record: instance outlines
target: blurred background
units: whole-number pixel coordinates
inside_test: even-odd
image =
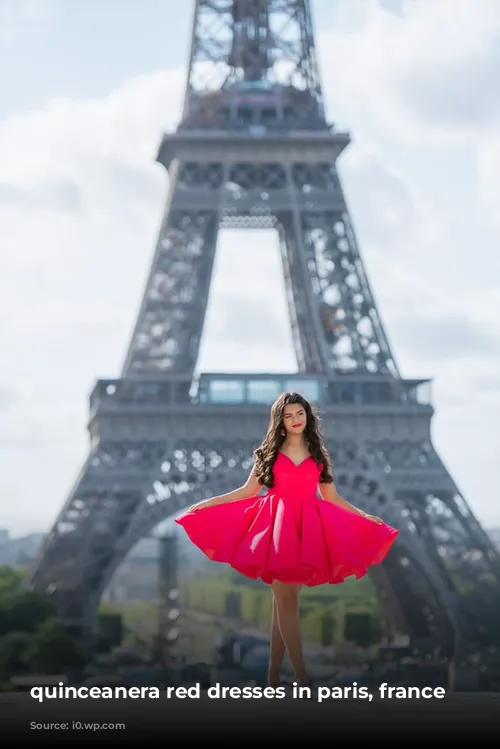
[[[194,3],[169,0],[0,0],[0,675],[4,690],[39,681],[41,674],[99,682],[166,683],[172,680],[237,683],[265,678],[271,600],[264,587],[211,564],[168,526],[142,540],[119,568],[101,600],[98,642],[90,652],[55,616],[49,600],[20,586],[88,453],[88,395],[95,379],[118,376],[139,308],[167,196],[168,176],[154,158],[163,133],[174,130],[181,116]],[[500,508],[497,489],[500,407],[500,211],[500,102],[496,85],[500,72],[500,5],[494,0],[313,0],[315,32],[328,119],[353,134],[353,143],[339,159],[339,171],[377,303],[404,377],[433,377],[433,442],[485,530],[500,545]],[[223,230],[219,242],[198,368],[205,372],[279,372],[296,370],[277,240],[273,231],[247,232]],[[427,667],[387,640],[383,610],[369,578],[304,592],[303,629],[314,680],[340,684],[372,679],[404,684],[442,682],[446,677],[438,662]],[[167,653],[160,646],[160,585],[173,585],[179,592],[176,636]]]

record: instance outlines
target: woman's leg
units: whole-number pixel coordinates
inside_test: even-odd
[[[270,653],[268,673],[268,685],[275,688],[281,684],[280,674],[282,662],[286,651],[286,647],[279,628],[278,616],[276,599],[273,594],[272,603],[272,617],[271,630]]]
[[[274,581],[272,585],[272,590],[276,604],[278,624],[282,639],[284,643],[294,670],[296,678],[301,686],[309,686],[309,681],[304,662],[303,656],[299,614],[299,598],[301,586]]]

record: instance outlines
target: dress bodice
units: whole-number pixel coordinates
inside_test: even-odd
[[[285,498],[293,499],[298,498],[304,499],[309,498],[315,499],[317,495],[319,477],[322,469],[314,460],[310,455],[299,464],[295,464],[291,459],[282,452],[279,451],[273,468],[274,474],[274,487],[267,492],[278,494]]]

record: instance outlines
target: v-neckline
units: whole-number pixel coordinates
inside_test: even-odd
[[[301,466],[313,456],[309,455],[299,463],[295,463],[295,461],[283,452],[279,450],[279,454],[281,455],[290,461],[294,467],[298,468]]]

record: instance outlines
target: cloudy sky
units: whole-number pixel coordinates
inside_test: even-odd
[[[179,0],[0,0],[0,517],[0,525],[16,534],[47,529],[60,507],[87,452],[87,396],[96,378],[118,375],[142,293],[168,189],[167,176],[154,160],[162,130],[174,128],[179,117],[188,49],[192,2],[179,15]],[[351,131],[354,143],[341,159],[340,170],[369,273],[403,375],[432,377],[436,414],[433,425],[434,442],[479,519],[488,526],[500,524],[500,504],[497,491],[500,450],[500,100],[500,3],[496,0],[315,0],[314,5],[321,70],[330,119]],[[293,370],[295,366],[281,285],[272,280],[279,269],[275,236],[222,234],[199,367],[204,370]]]

